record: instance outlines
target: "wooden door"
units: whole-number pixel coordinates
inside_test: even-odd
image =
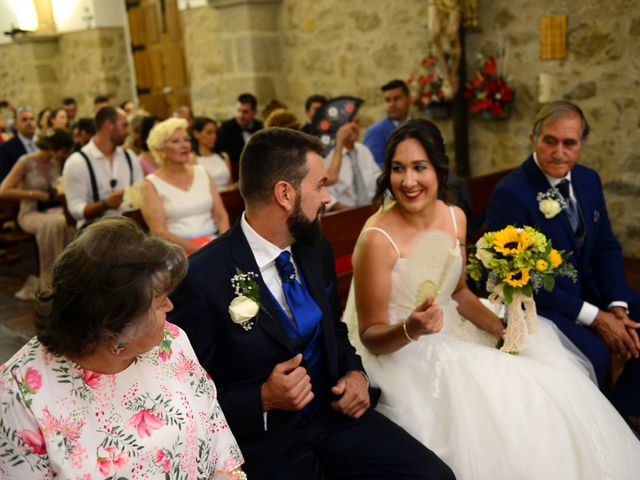
[[[127,9],[133,56],[136,75],[136,82],[140,106],[154,115],[166,118],[179,106],[184,105],[190,106],[190,91],[183,45],[183,30],[182,17],[177,4],[177,0],[125,0]]]

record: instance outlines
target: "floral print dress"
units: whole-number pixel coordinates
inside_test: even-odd
[[[234,477],[233,471],[243,463],[243,458],[218,402],[214,383],[199,364],[185,333],[177,327],[167,322],[162,343],[139,357],[125,370],[117,374],[100,374],[83,368],[64,356],[52,354],[34,337],[6,363],[0,367],[0,478],[40,479],[53,477],[76,480],[103,479],[201,479]]]

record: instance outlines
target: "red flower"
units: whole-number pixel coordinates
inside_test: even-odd
[[[430,57],[425,57],[422,61],[422,65],[425,69],[429,69],[433,67],[435,65],[436,61],[434,57],[432,57],[428,56]]]
[[[101,374],[83,368],[83,379],[86,385],[92,388],[97,388],[100,382]]]
[[[38,455],[42,455],[46,453],[46,449],[44,439],[42,434],[40,430],[35,431],[26,429],[17,434],[17,437],[26,445],[25,449],[34,453]]]
[[[42,385],[42,377],[40,373],[35,369],[31,367],[28,367],[24,378],[24,382],[27,388],[33,393],[40,389]]]
[[[355,107],[356,106],[352,103],[348,103],[344,106],[344,110],[348,113],[352,113],[354,111]]]
[[[493,75],[494,74],[496,70],[497,64],[495,57],[491,57],[487,58],[482,68],[484,75],[489,76]]]
[[[322,131],[326,131],[329,130],[330,126],[330,122],[329,121],[325,119],[320,122],[319,127]]]

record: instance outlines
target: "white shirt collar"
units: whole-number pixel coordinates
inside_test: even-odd
[[[291,252],[291,245],[283,249],[273,244],[260,235],[250,226],[245,217],[245,212],[242,213],[241,220],[241,228],[248,242],[258,266],[261,270],[270,264],[274,262],[276,257],[284,250]]]
[[[31,145],[35,146],[34,142],[34,138],[29,139],[18,132],[17,135],[18,138],[21,142],[28,153],[31,151],[30,146]]]
[[[540,166],[540,165],[537,158],[536,152],[534,150],[533,155],[533,156],[535,163],[537,166],[545,176],[552,187],[554,187],[560,183],[562,181],[566,179],[566,180],[571,181],[571,171],[568,172],[566,176],[559,178],[551,176],[545,173]]]

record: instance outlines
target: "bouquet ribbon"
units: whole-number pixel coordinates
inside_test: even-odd
[[[527,296],[519,292],[513,294],[512,302],[508,303],[506,332],[504,336],[504,343],[500,351],[511,353],[518,353],[525,346],[527,334],[537,332],[537,313],[535,303],[532,297]],[[489,297],[490,303],[505,303],[502,284],[497,284]],[[524,312],[522,308],[524,305]]]

